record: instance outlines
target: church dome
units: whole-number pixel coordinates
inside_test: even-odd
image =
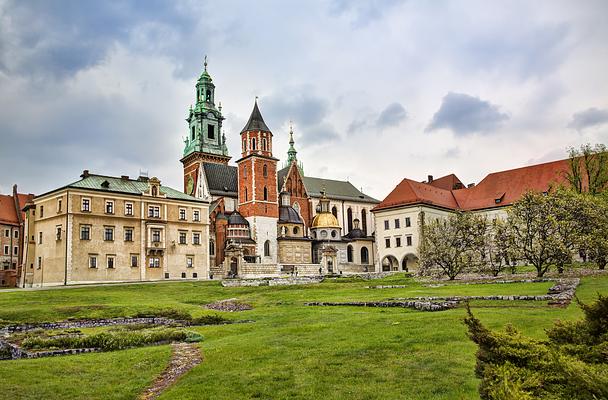
[[[231,225],[249,225],[248,221],[237,211],[234,211],[230,216],[228,219],[228,224]]]
[[[334,215],[330,213],[321,213],[316,215],[313,219],[312,223],[311,228],[340,228],[338,221]]]
[[[303,221],[297,212],[293,207],[289,206],[279,206],[279,222],[284,223],[303,224]]]

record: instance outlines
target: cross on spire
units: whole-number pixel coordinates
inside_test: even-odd
[[[204,71],[207,71],[207,64],[208,66],[207,59],[207,55],[205,55],[204,58]]]

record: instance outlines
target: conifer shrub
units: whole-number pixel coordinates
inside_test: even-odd
[[[496,400],[547,399],[557,400],[574,399],[590,400],[608,399],[608,297],[600,295],[598,300],[589,306],[579,302],[585,314],[584,320],[572,322],[558,322],[547,332],[548,340],[537,340],[528,338],[522,335],[509,324],[503,332],[494,332],[484,327],[467,306],[468,314],[464,322],[468,326],[469,336],[478,346],[477,357],[476,374],[481,380],[479,392],[482,399]]]

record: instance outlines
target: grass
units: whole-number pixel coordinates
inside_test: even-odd
[[[430,288],[398,274],[381,280],[338,279],[311,286],[232,288],[223,288],[216,282],[191,282],[98,287],[45,291],[0,293],[0,319],[10,323],[60,320],[67,318],[126,316],[157,309],[173,308],[188,312],[194,317],[217,314],[200,306],[221,299],[234,298],[253,305],[253,310],[236,313],[220,313],[228,318],[255,320],[253,323],[194,327],[188,328],[204,335],[205,341],[199,343],[205,360],[162,395],[160,399],[256,399],[476,399],[478,380],[474,377],[475,346],[466,336],[463,308],[433,313],[410,310],[349,307],[307,307],[302,304],[307,301],[381,300],[395,297],[509,294],[545,294],[551,282],[486,285],[448,285]],[[35,360],[0,361],[0,393],[21,399],[54,398],[122,399],[133,398],[167,363],[169,350],[166,346]],[[477,301],[472,303],[475,314],[488,326],[499,329],[509,322],[528,335],[540,338],[555,319],[578,319],[582,313],[576,303],[564,309],[548,307],[544,302]],[[608,293],[608,276],[584,278],[576,294],[584,301],[592,301],[598,292]],[[407,285],[394,289],[366,289],[367,285]],[[148,363],[144,368],[134,368],[139,363]]]

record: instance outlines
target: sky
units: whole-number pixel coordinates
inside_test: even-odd
[[[567,157],[568,147],[608,142],[608,1],[409,1],[405,0],[251,1],[92,1],[0,0],[0,193],[9,193],[16,182],[21,192],[40,194],[78,180],[83,169],[106,175],[137,177],[141,170],[160,178],[164,184],[181,190],[183,138],[188,131],[185,119],[195,96],[195,82],[202,72],[204,55],[226,118],[224,127],[233,164],[239,157],[239,134],[250,113],[256,96],[262,113],[274,136],[274,154],[283,162],[287,157],[289,121],[293,121],[295,144],[306,175],[353,182],[356,187],[381,200],[405,177],[418,180],[454,173],[465,183],[479,182],[488,173]]]

